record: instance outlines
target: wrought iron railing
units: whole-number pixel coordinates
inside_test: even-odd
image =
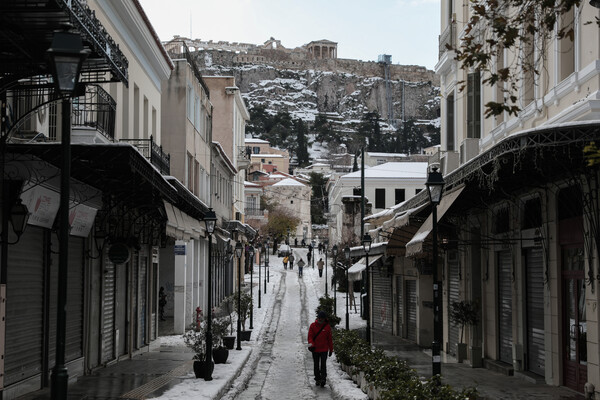
[[[451,20],[446,28],[439,37],[439,56],[441,56],[444,52],[448,51],[448,47],[452,48],[456,47],[456,23]]]
[[[129,143],[136,147],[144,157],[150,161],[152,165],[156,167],[163,175],[170,175],[170,155],[165,153],[162,148],[162,147],[155,143],[152,136],[148,139],[122,139],[119,141]]]
[[[259,208],[255,208],[251,207],[249,208],[245,208],[245,215],[246,217],[251,216],[264,216],[267,211]]]
[[[116,111],[116,103],[112,97],[101,87],[97,85],[87,85],[85,95],[73,99],[71,118],[73,127],[90,127],[94,128],[100,133],[108,138],[112,141],[114,138]]]

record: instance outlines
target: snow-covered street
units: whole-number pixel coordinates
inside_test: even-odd
[[[313,378],[311,353],[307,349],[307,334],[309,325],[314,321],[318,300],[325,292],[325,274],[320,278],[317,268],[305,267],[303,276],[299,278],[297,264],[300,259],[307,261],[305,248],[294,248],[296,262],[293,269],[284,270],[282,259],[274,255],[269,255],[270,271],[266,294],[264,290],[264,262],[261,271],[263,281],[259,282],[258,266],[254,265],[253,284],[254,314],[252,339],[248,342],[242,342],[242,351],[230,350],[227,364],[216,364],[212,382],[196,378],[191,370],[182,382],[157,398],[161,400],[182,399],[324,399],[367,399],[366,395],[357,387],[339,367],[334,356],[328,359],[328,375],[326,388],[315,387]],[[350,329],[364,326],[365,322],[356,313],[350,312]],[[161,337],[162,342],[175,346],[183,345],[180,336]],[[345,316],[345,293],[338,293],[338,315]],[[332,274],[332,260],[328,260],[327,277],[330,285]],[[257,291],[261,289],[261,308],[258,308]],[[246,275],[246,283],[250,284],[250,275]],[[327,294],[334,296],[330,286]],[[342,317],[341,326],[346,324]]]

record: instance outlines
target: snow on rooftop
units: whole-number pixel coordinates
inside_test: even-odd
[[[295,180],[290,178],[286,178],[274,184],[273,186],[307,186]]]
[[[265,140],[256,138],[245,138],[245,143],[262,144],[268,144],[269,142]]]
[[[419,178],[426,179],[427,175],[427,170],[428,162],[388,162],[364,170],[365,178]],[[357,178],[361,178],[361,171],[356,171],[342,176],[340,179]]]

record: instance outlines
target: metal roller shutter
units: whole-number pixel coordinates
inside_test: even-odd
[[[498,297],[497,301],[498,313],[498,337],[499,359],[512,365],[512,280],[511,276],[512,260],[510,251],[498,252]]]
[[[397,336],[404,337],[403,327],[404,323],[404,299],[403,294],[404,292],[402,284],[402,277],[397,275],[396,280],[396,291],[397,313]]]
[[[5,338],[5,372],[4,385],[8,386],[19,381],[39,374],[42,370],[42,364],[44,284],[43,235],[43,229],[32,226],[28,226],[26,231],[17,244],[9,246],[8,257],[7,288]]]
[[[458,258],[455,250],[448,255],[448,316],[450,312],[453,302],[458,302],[460,299],[459,295],[460,279]],[[448,347],[445,351],[449,354],[456,356],[456,348],[459,341],[459,326],[449,321],[448,332]]]
[[[146,321],[147,315],[147,279],[147,266],[148,256],[140,256],[140,267],[139,282],[138,286],[139,290],[139,324],[138,347],[141,347],[146,344],[146,331],[147,325]]]
[[[407,339],[416,342],[417,334],[416,336],[417,326],[417,303],[416,284],[416,280],[406,280],[406,297],[407,319]]]
[[[387,276],[385,271],[381,275],[377,267],[372,271],[373,289],[373,317],[372,319],[374,328],[391,333],[393,332],[392,321],[392,303],[391,278]],[[388,269],[384,267],[384,271]]]
[[[543,267],[543,254],[540,248],[527,249],[526,256],[526,274],[527,292],[526,296],[527,328],[527,369],[532,372],[544,376],[545,374],[545,350],[544,343],[545,339],[544,324],[544,290]]]
[[[105,363],[115,359],[115,342],[114,338],[115,320],[115,286],[116,282],[115,265],[106,257],[104,260],[104,280],[102,314],[102,362]]]

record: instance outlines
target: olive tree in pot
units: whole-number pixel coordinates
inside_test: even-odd
[[[242,328],[241,335],[241,339],[246,341],[250,339],[251,331],[246,331],[246,321],[249,315],[250,309],[253,305],[252,300],[250,294],[242,290],[241,293],[237,292],[234,295],[235,302],[234,305],[238,318],[240,318]],[[240,296],[239,301],[240,299],[239,310],[238,307],[238,296]]]
[[[449,314],[451,320],[454,325],[460,326],[460,340],[457,346],[457,361],[462,363],[467,357],[467,344],[463,342],[465,326],[475,326],[479,321],[478,306],[477,302],[463,300],[458,302],[452,302],[451,306],[450,315]]]
[[[235,294],[232,294],[224,299],[220,305],[220,309],[222,313],[229,323],[229,335],[223,335],[223,342],[226,348],[230,350],[234,348],[235,344],[236,337],[234,333],[233,314],[235,310],[236,300]]]

